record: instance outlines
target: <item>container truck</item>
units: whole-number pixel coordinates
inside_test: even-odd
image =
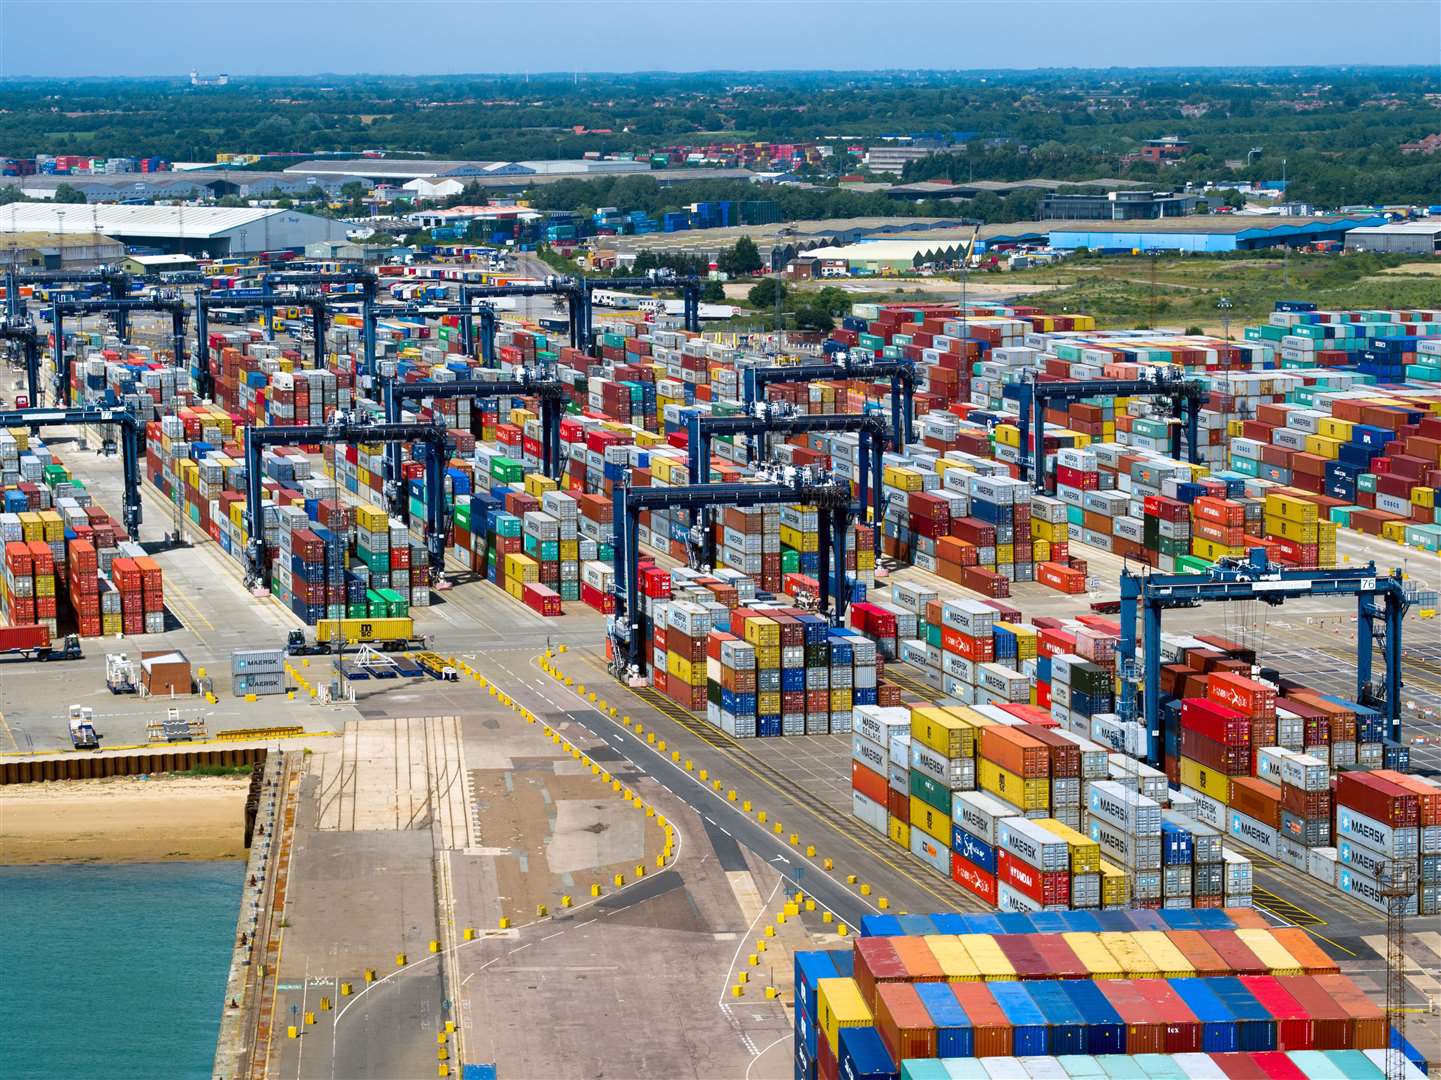
[[[82,655],[79,637],[75,635],[66,635],[58,646],[52,644],[49,628],[42,624],[0,626],[0,655],[21,655],[26,658],[42,661],[80,659]]]
[[[349,646],[367,645],[383,651],[401,651],[427,648],[425,638],[415,635],[413,621],[410,617],[389,617],[385,618],[360,618],[336,620],[321,620],[315,625],[315,641],[308,641],[303,630],[297,629],[290,632],[287,640],[287,650],[290,655],[328,655],[342,645]]]

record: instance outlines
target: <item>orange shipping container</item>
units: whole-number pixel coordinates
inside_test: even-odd
[[[852,786],[854,790],[882,806],[887,805],[888,782],[884,777],[857,761],[852,760]]]
[[[1303,929],[1296,927],[1276,927],[1271,930],[1273,936],[1300,964],[1305,975],[1332,974],[1339,974],[1339,967],[1335,960],[1328,956]]]
[[[1178,949],[1195,970],[1197,977],[1217,977],[1231,975],[1232,969],[1205,940],[1199,931],[1174,930],[1166,932],[1167,937]]]
[[[934,1058],[937,1053],[937,1031],[928,1011],[912,985],[903,983],[891,983],[878,986],[875,1015],[877,1028],[887,1049],[895,1061],[910,1058]]]
[[[990,761],[1025,779],[1041,779],[1049,777],[1049,750],[1043,743],[1006,725],[992,724],[981,729],[980,755]]]

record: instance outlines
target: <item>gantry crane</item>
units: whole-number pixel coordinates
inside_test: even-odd
[[[104,284],[111,300],[127,299],[129,295],[130,276],[118,267],[108,266],[85,270],[28,270],[13,265],[6,270],[5,282],[8,317],[13,320],[26,314],[26,308],[18,288],[23,284]],[[125,316],[117,314],[117,329],[123,334]]]
[[[28,426],[32,428],[79,425],[114,425],[119,428],[119,443],[122,459],[124,493],[122,511],[122,522],[131,539],[138,540],[138,531],[142,520],[140,462],[143,451],[142,441],[143,423],[128,409],[96,406],[0,410],[0,428]]]
[[[548,295],[562,299],[567,303],[569,343],[574,347],[580,347],[585,340],[581,332],[582,310],[585,304],[584,291],[576,277],[552,276],[541,282],[498,285],[477,285],[467,284],[460,286],[460,300],[462,307],[471,305],[473,301],[483,299],[498,299]]]
[[[641,276],[598,278],[579,277],[582,299],[581,316],[578,334],[582,347],[590,342],[593,331],[593,295],[596,290],[637,291],[675,290],[681,292],[683,300],[683,325],[688,332],[700,331],[700,295],[702,284],[697,276],[681,276],[659,268]]]
[[[54,336],[56,401],[69,401],[70,375],[70,362],[64,347],[64,319],[68,314],[81,318],[92,315],[115,315],[118,336],[126,340],[125,326],[129,313],[140,312],[168,313],[171,317],[174,363],[179,366],[184,364],[187,308],[183,300],[175,295],[157,295],[149,298],[73,300],[53,300],[46,309],[50,314]]]
[[[884,415],[876,411],[853,414],[798,414],[785,402],[757,402],[751,415],[718,416],[711,414],[691,413],[687,419],[687,442],[689,475],[692,484],[709,484],[709,467],[713,437],[735,435],[751,436],[749,461],[754,462],[768,460],[767,435],[772,432],[783,436],[811,432],[859,432],[858,503],[861,515],[870,507],[876,555],[880,554],[883,517],[882,486],[882,461],[885,444],[891,436],[891,428]],[[696,524],[700,513],[696,510],[691,523]]]
[[[639,515],[644,511],[672,509],[708,509],[727,506],[746,507],[788,504],[814,505],[822,516],[819,571],[820,607],[839,626],[849,600],[845,570],[845,536],[854,512],[848,483],[836,483],[822,470],[788,468],[777,471],[772,482],[661,487],[618,487],[614,499],[615,539],[613,552],[614,566],[615,613],[609,622],[615,672],[624,682],[642,678],[648,664],[648,641],[643,632],[638,576],[639,544]],[[714,530],[707,525],[698,537],[693,529],[691,543],[706,548],[695,560],[703,566],[714,562]]]
[[[386,424],[400,424],[404,402],[430,398],[455,398],[538,397],[541,407],[543,472],[553,479],[559,479],[563,463],[561,448],[560,427],[565,407],[564,384],[543,369],[520,368],[512,379],[500,380],[467,380],[451,382],[408,381],[392,378],[384,381],[383,394]],[[386,495],[392,514],[408,517],[408,506],[401,477],[401,448],[399,442],[386,445]]]
[[[0,341],[11,341],[19,344],[26,373],[28,400],[29,407],[38,406],[40,351],[40,335],[32,322],[25,318],[11,319],[0,319]]]
[[[754,415],[756,403],[766,399],[766,387],[776,383],[798,383],[832,379],[843,380],[873,380],[888,379],[891,384],[891,432],[893,448],[898,451],[913,440],[914,393],[916,372],[914,362],[909,360],[877,360],[853,357],[847,353],[836,353],[830,362],[789,365],[760,365],[744,368],[742,377],[743,403],[746,411]]]
[[[1044,446],[1044,413],[1051,403],[1065,404],[1095,397],[1120,396],[1145,396],[1169,399],[1172,422],[1170,426],[1170,455],[1177,459],[1182,453],[1182,427],[1190,463],[1199,463],[1199,411],[1207,399],[1207,391],[1201,383],[1169,370],[1157,369],[1156,377],[1130,380],[1112,379],[1073,381],[1041,381],[1033,371],[1023,381],[1003,387],[1003,396],[1018,401],[1021,450],[1019,465],[1021,479],[1031,479],[1033,488],[1038,491],[1054,490],[1054,480],[1046,476]]]
[[[1209,602],[1262,601],[1270,605],[1307,597],[1355,595],[1357,602],[1356,700],[1381,712],[1388,722],[1391,740],[1401,741],[1400,703],[1402,684],[1402,622],[1410,601],[1399,569],[1382,575],[1373,563],[1355,567],[1309,570],[1283,568],[1270,563],[1263,548],[1253,548],[1245,559],[1227,558],[1201,574],[1135,574],[1126,568],[1121,575],[1120,645],[1121,717],[1126,720],[1135,719],[1138,684],[1136,622],[1139,606],[1143,624],[1141,647],[1144,669],[1140,676],[1146,744],[1146,761],[1160,768],[1166,741],[1161,726],[1160,676],[1162,615],[1167,609],[1196,607]],[[1384,670],[1381,687],[1372,686],[1373,646],[1380,644]]]
[[[197,289],[193,301],[196,314],[196,343],[193,371],[197,394],[205,400],[213,396],[213,379],[210,372],[208,338],[208,315],[212,308],[264,309],[265,305],[249,294],[240,299],[232,292],[221,290],[204,295]],[[323,369],[325,357],[324,347],[330,312],[337,302],[333,295],[314,289],[303,289],[292,295],[279,295],[275,298],[286,306],[310,308],[314,335],[312,354],[312,368]],[[273,322],[273,308],[264,312],[268,323]]]
[[[462,302],[454,305],[441,302],[414,302],[402,306],[378,307],[372,311],[372,318],[377,321],[386,318],[438,318],[451,316],[458,317],[463,352],[468,358],[475,355],[475,320],[480,319],[480,358],[484,366],[495,366],[495,342],[497,319],[495,308],[489,303]]]
[[[268,590],[269,555],[264,540],[262,510],[262,452],[267,446],[357,442],[409,443],[423,448],[426,483],[426,521],[425,540],[435,584],[444,580],[444,559],[449,530],[449,514],[445,498],[445,470],[453,444],[445,427],[434,423],[378,423],[339,411],[324,425],[254,426],[245,428],[247,545],[246,550],[246,584],[254,591]]]
[[[273,319],[274,307],[292,302],[289,297],[275,292],[276,286],[289,286],[298,289],[337,285],[359,285],[362,322],[363,374],[372,379],[376,373],[376,345],[374,320],[371,316],[377,297],[378,277],[373,271],[361,269],[325,272],[313,271],[289,271],[267,272],[260,276],[259,301],[265,312],[265,328],[268,341],[273,338]],[[329,296],[332,305],[340,302],[338,297]],[[324,335],[317,335],[318,344]]]

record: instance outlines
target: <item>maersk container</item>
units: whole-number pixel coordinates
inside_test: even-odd
[[[1390,901],[1381,894],[1378,882],[1372,878],[1343,867],[1338,870],[1337,887],[1343,892],[1383,912],[1390,911]],[[1418,897],[1414,894],[1402,905],[1405,914],[1414,915],[1418,913]]]
[[[953,821],[952,828],[952,850],[985,872],[991,874],[996,874],[996,848],[980,839]]]
[[[1278,855],[1278,834],[1274,828],[1253,818],[1234,810],[1229,810],[1226,817],[1228,835],[1234,840],[1273,857]]]
[[[1420,844],[1418,831],[1415,827],[1393,828],[1380,820],[1368,816],[1348,806],[1338,805],[1336,809],[1336,838],[1338,842],[1344,839],[1352,840],[1388,857],[1402,859],[1416,858],[1419,854]]]

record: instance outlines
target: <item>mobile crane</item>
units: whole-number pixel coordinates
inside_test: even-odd
[[[119,428],[124,488],[122,518],[125,529],[132,539],[138,539],[138,531],[142,520],[140,463],[143,451],[143,423],[128,409],[104,406],[79,406],[73,407],[39,408],[0,410],[0,428],[84,425],[114,425]]]
[[[911,360],[876,360],[852,357],[847,353],[836,353],[830,362],[789,365],[757,365],[743,369],[743,403],[746,411],[753,414],[757,402],[765,400],[767,387],[773,383],[808,382],[831,379],[889,380],[891,384],[891,428],[892,448],[899,452],[913,440],[915,365]]]
[[[453,445],[444,426],[432,423],[380,423],[339,411],[325,425],[257,426],[245,428],[246,486],[246,585],[260,594],[268,590],[269,555],[264,541],[261,455],[266,446],[356,442],[410,443],[424,448],[427,511],[425,540],[434,582],[443,588],[445,551],[450,525],[445,496],[445,468]]]
[[[712,441],[715,436],[741,435],[752,436],[750,461],[765,461],[768,457],[767,435],[772,432],[783,436],[809,432],[859,432],[858,502],[862,516],[869,505],[873,522],[876,554],[880,554],[883,513],[882,495],[882,459],[884,447],[892,432],[883,414],[873,410],[855,414],[799,414],[785,402],[758,401],[751,415],[721,416],[693,413],[687,419],[687,444],[689,473],[692,484],[708,484]]]
[[[128,315],[135,312],[154,312],[167,313],[171,316],[174,357],[177,365],[184,364],[187,305],[178,295],[158,294],[148,298],[79,300],[54,300],[48,306],[54,335],[56,398],[57,402],[69,402],[70,360],[64,348],[64,319],[67,315],[83,318],[87,316],[109,314],[115,316],[117,333],[124,341],[127,335]]]
[[[1168,609],[1198,607],[1205,603],[1259,600],[1274,606],[1305,597],[1355,595],[1358,631],[1356,661],[1357,700],[1383,713],[1393,740],[1401,740],[1400,702],[1402,685],[1402,621],[1410,604],[1400,570],[1380,574],[1373,562],[1364,566],[1311,570],[1282,568],[1269,562],[1263,548],[1253,548],[1245,558],[1226,558],[1202,574],[1135,574],[1125,568],[1120,579],[1121,596],[1119,666],[1121,677],[1120,715],[1125,720],[1135,719],[1138,678],[1145,691],[1141,696],[1146,737],[1146,761],[1160,768],[1166,740],[1161,727],[1160,675],[1162,614]],[[1381,687],[1372,686],[1373,645],[1381,645],[1384,672]],[[1144,671],[1138,674],[1136,624],[1138,606],[1143,620],[1141,648]]]
[[[1021,453],[1019,465],[1021,479],[1030,479],[1036,491],[1054,490],[1054,480],[1046,477],[1044,446],[1044,413],[1052,403],[1065,404],[1094,397],[1115,396],[1146,396],[1169,399],[1172,422],[1170,428],[1170,455],[1180,458],[1183,426],[1189,462],[1196,463],[1200,460],[1198,440],[1199,411],[1207,399],[1207,392],[1199,381],[1185,378],[1178,370],[1158,369],[1155,377],[1131,380],[1107,379],[1064,382],[1041,381],[1034,372],[1021,382],[1004,386],[1003,395],[1018,402]]]
[[[543,472],[553,479],[559,479],[563,464],[560,429],[565,406],[564,384],[542,369],[520,368],[511,379],[489,381],[467,380],[452,382],[404,381],[393,377],[384,381],[383,398],[386,424],[400,424],[404,402],[428,398],[465,398],[476,399],[527,396],[539,397],[541,407]],[[406,517],[408,508],[401,476],[401,447],[397,441],[386,445],[386,495],[392,514]]]
[[[820,607],[838,626],[849,602],[845,566],[845,536],[854,512],[848,483],[838,483],[822,470],[787,467],[770,471],[767,483],[709,484],[669,487],[618,487],[615,492],[615,518],[614,573],[615,613],[609,621],[615,675],[629,684],[643,678],[648,662],[648,642],[642,630],[638,574],[640,513],[651,510],[696,509],[703,511],[722,506],[749,507],[798,503],[815,506],[823,517],[819,571]],[[714,563],[714,529],[707,523],[691,533],[693,560],[702,567]]]
[[[32,322],[25,318],[12,319],[0,319],[0,341],[18,342],[26,374],[26,384],[27,390],[26,407],[38,406],[40,351],[40,335]]]

